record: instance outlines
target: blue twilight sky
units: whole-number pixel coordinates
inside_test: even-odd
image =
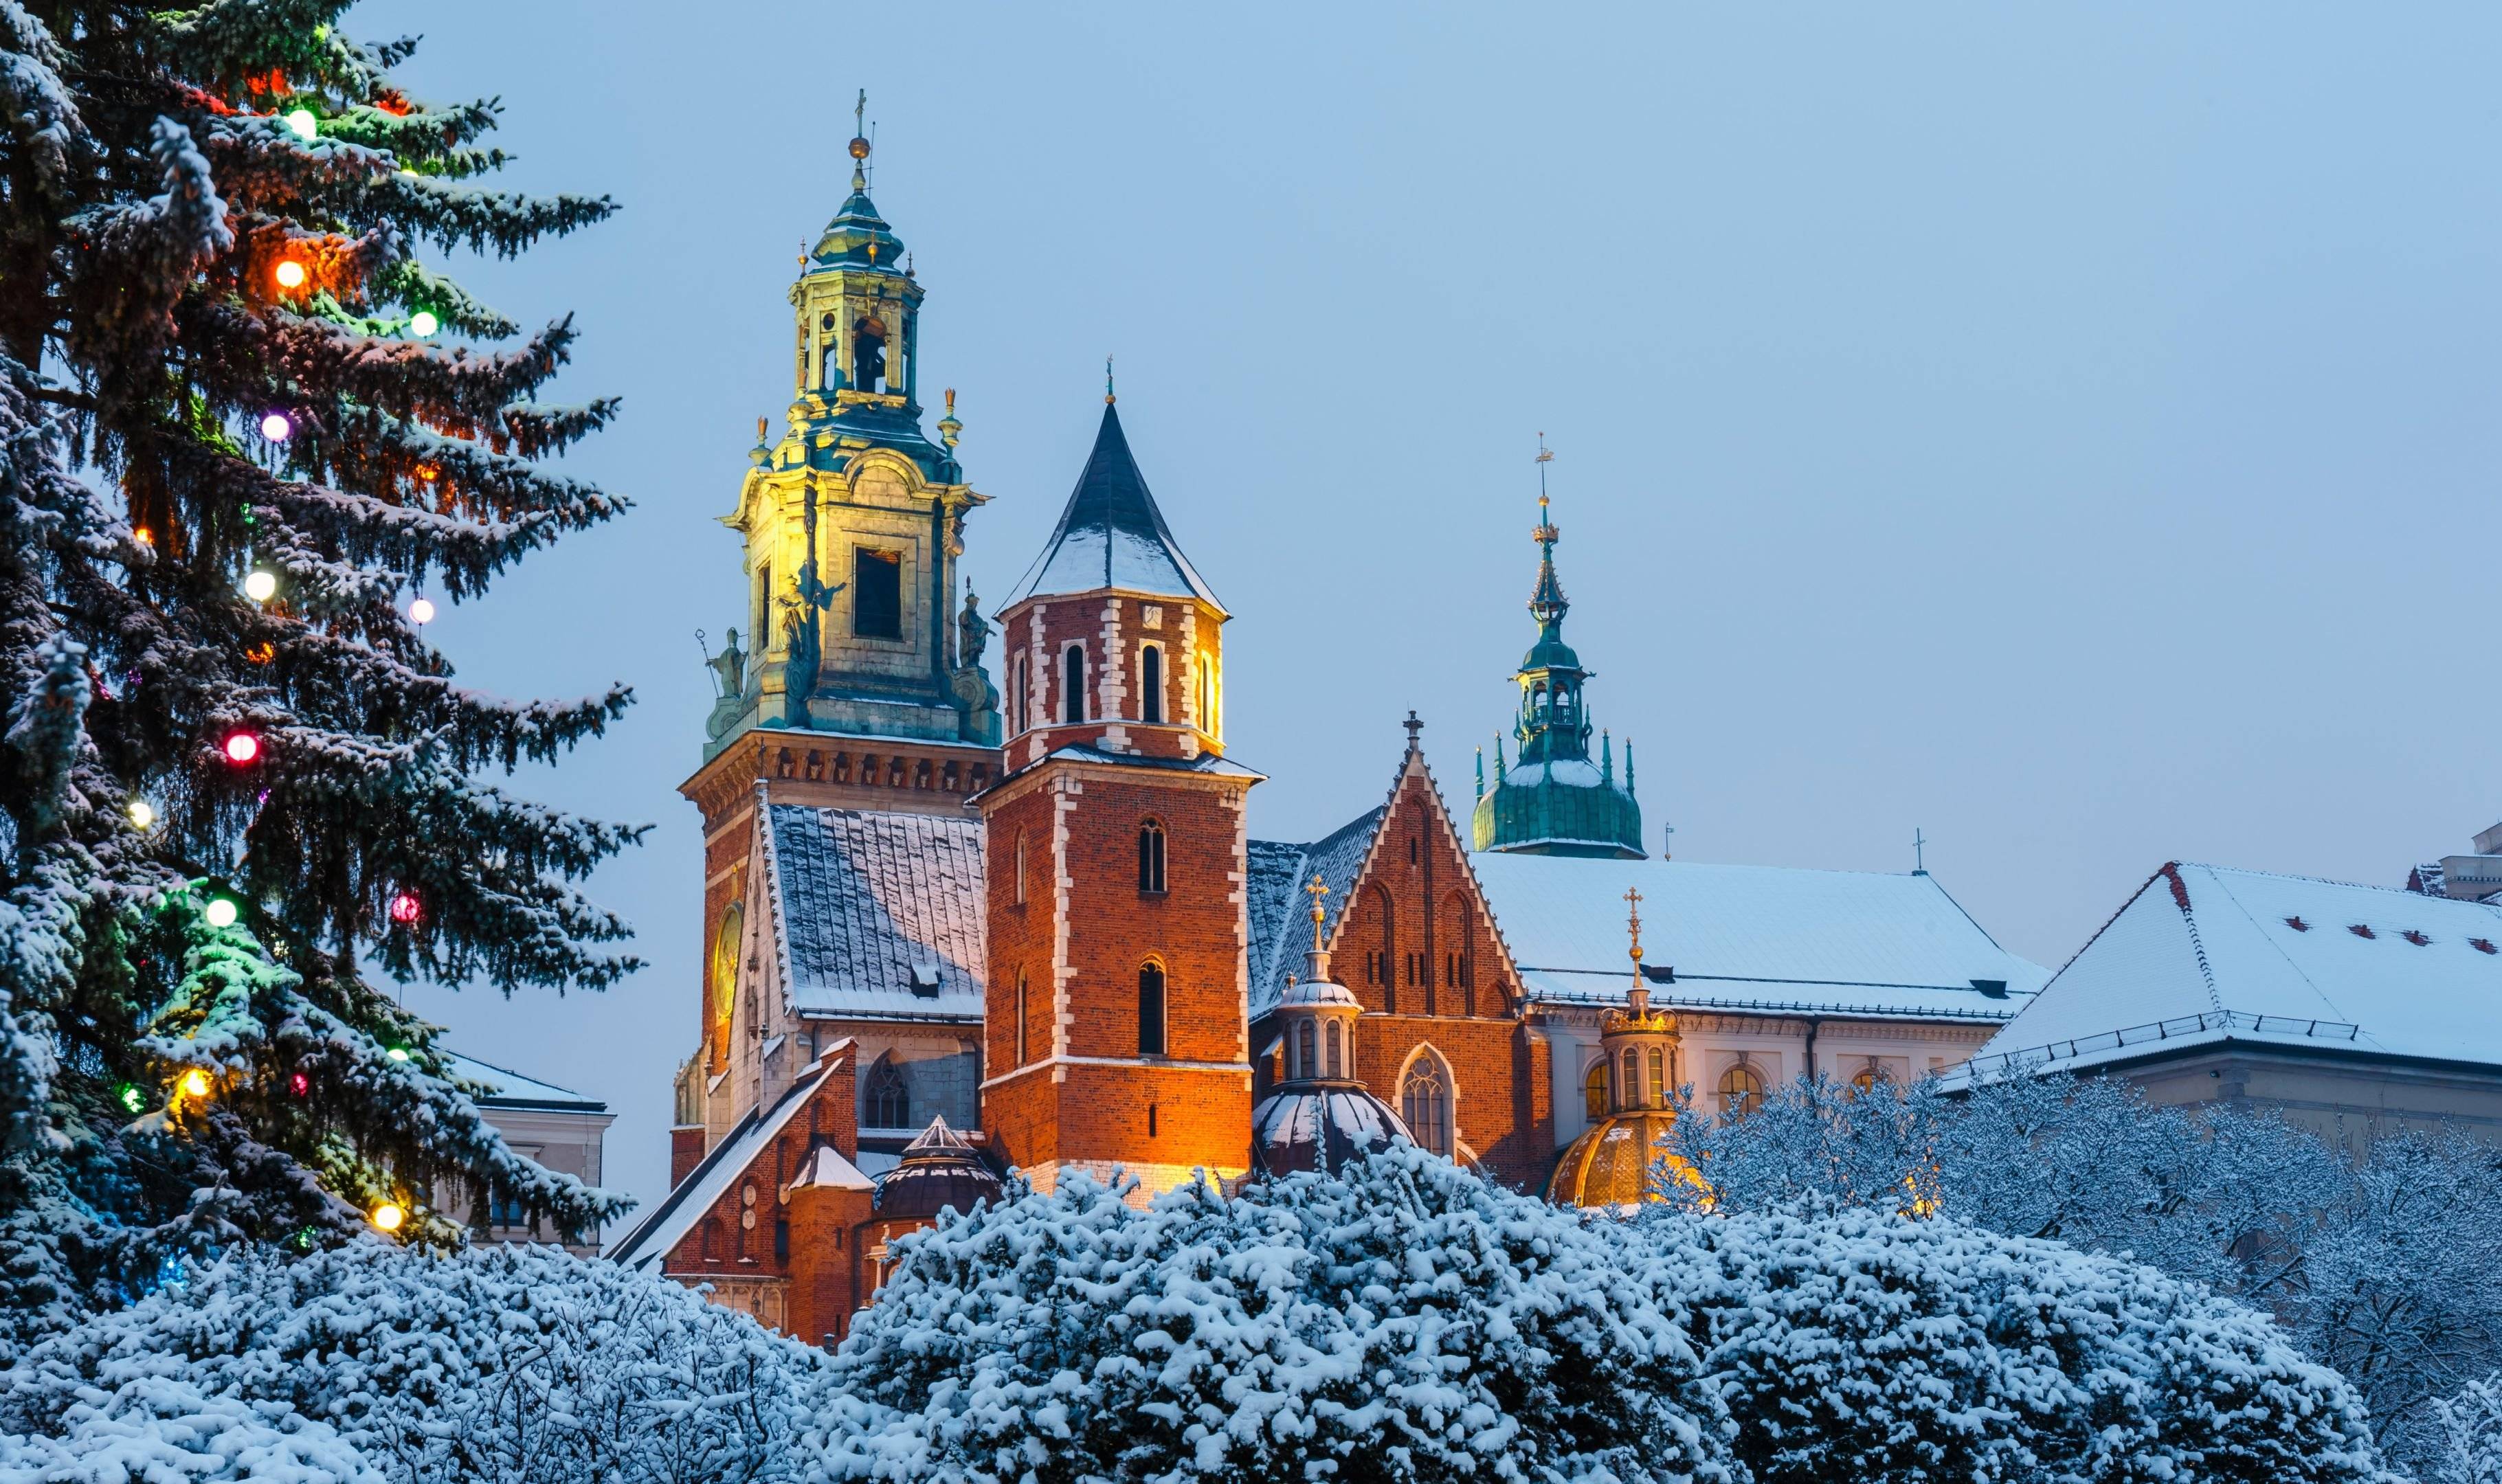
[[[1231,748],[1272,778],[1253,795],[1260,834],[1309,838],[1378,801],[1414,707],[1447,794],[1466,807],[1473,750],[1507,721],[1507,671],[1529,640],[1535,439],[1546,432],[1572,619],[1599,721],[1637,743],[1646,828],[1694,860],[1907,870],[1916,826],[1940,880],[2010,948],[2055,966],[2167,858],[2393,884],[2502,815],[2489,592],[2502,530],[2494,485],[2502,234],[2502,11],[2488,6],[2113,5],[984,7],[366,0],[347,21],[362,37],[426,33],[404,77],[425,96],[502,94],[515,186],[613,193],[615,220],[518,262],[454,266],[524,321],[574,311],[586,335],[561,395],[622,394],[623,422],[569,461],[638,508],[529,562],[438,629],[468,683],[516,695],[575,695],[624,678],[641,702],[609,737],[521,786],[557,804],[659,826],[594,891],[636,922],[650,968],[604,996],[410,993],[472,1052],[612,1101],[611,1182],[650,1199],[664,1185],[668,1077],[695,1038],[697,818],[673,789],[694,768],[709,691],[692,631],[740,622],[735,537],[723,529],[759,414],[783,415],[795,255],[841,199],[855,88],[879,123],[875,194],[928,286],[925,385],[959,388],[965,465],[994,502],[971,522],[965,570],[984,596],[1003,593],[1047,534],[1095,430],[1104,354],[1117,354],[1125,425],[1177,537],[1228,605]]]

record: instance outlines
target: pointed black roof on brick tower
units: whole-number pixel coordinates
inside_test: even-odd
[[[1095,446],[1056,527],[1032,568],[1002,608],[1037,595],[1067,594],[1108,589],[1154,595],[1197,598],[1224,613],[1224,608],[1178,547],[1145,483],[1125,437],[1109,395]]]

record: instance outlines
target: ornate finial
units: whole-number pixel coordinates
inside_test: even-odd
[[[1105,391],[1104,400],[1107,405],[1114,405],[1116,401],[1113,372],[1113,357],[1107,354],[1105,361]]]
[[[945,414],[937,424],[943,444],[952,452],[958,444],[963,424],[955,416],[956,389],[948,387],[945,390]]]
[[[1325,910],[1323,898],[1330,893],[1322,876],[1318,872],[1303,890],[1311,898],[1310,916],[1313,925],[1314,950],[1320,950]]]
[[[1623,898],[1629,903],[1629,930],[1631,941],[1629,956],[1638,966],[1644,956],[1640,941],[1640,920],[1639,912],[1639,904],[1642,898],[1638,889],[1629,888]]]
[[[758,441],[760,445],[763,444],[766,440],[768,425],[767,416],[760,415],[757,420],[757,425]]]
[[[1419,746],[1419,737],[1423,724],[1418,718],[1415,711],[1411,709],[1403,725],[1408,735],[1408,746],[1411,751],[1417,750]]]
[[[865,88],[861,88],[856,106],[856,134],[849,144],[849,152],[855,162],[852,185],[854,191],[863,191],[866,187],[865,163],[870,154],[872,147],[864,125]]]

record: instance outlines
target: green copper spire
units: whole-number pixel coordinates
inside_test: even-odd
[[[1641,857],[1640,810],[1632,792],[1629,744],[1628,777],[1621,788],[1614,781],[1611,744],[1603,746],[1603,761],[1593,766],[1587,745],[1593,730],[1583,687],[1590,676],[1562,633],[1569,607],[1553,558],[1561,531],[1551,519],[1544,466],[1552,457],[1541,437],[1537,460],[1539,470],[1538,523],[1532,533],[1540,553],[1538,572],[1528,606],[1539,632],[1515,673],[1520,702],[1513,730],[1518,745],[1516,764],[1506,775],[1498,740],[1496,788],[1479,797],[1472,820],[1475,849],[1632,859]]]

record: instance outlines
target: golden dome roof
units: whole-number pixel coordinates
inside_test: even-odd
[[[1708,1188],[1687,1163],[1658,1147],[1674,1126],[1674,1116],[1667,1109],[1636,1109],[1613,1114],[1592,1126],[1564,1151],[1547,1189],[1547,1198],[1557,1204],[1606,1209],[1627,1215],[1643,1203],[1666,1198],[1652,1184],[1651,1165],[1664,1159],[1674,1176],[1701,1194]]]

